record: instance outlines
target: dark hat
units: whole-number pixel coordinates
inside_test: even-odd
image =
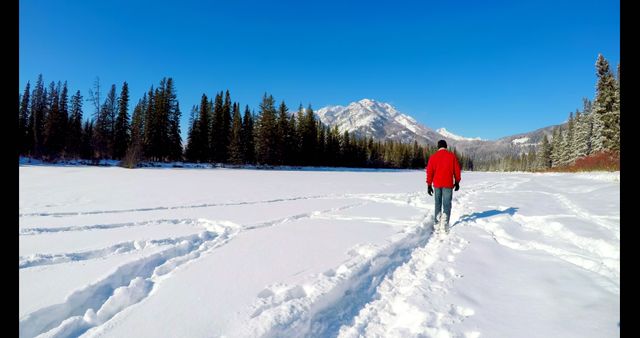
[[[439,140],[437,144],[437,147],[440,148],[447,148],[447,144],[445,140]]]

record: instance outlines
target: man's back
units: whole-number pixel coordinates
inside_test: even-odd
[[[455,155],[445,149],[438,149],[429,159],[428,164],[426,169],[427,173],[427,184],[429,185],[433,184],[434,187],[439,188],[454,188],[454,176],[455,178],[455,182],[460,182],[461,177],[460,174],[460,167],[457,159]]]

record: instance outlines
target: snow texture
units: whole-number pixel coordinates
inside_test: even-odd
[[[523,138],[518,138],[511,141],[514,144],[523,144],[529,140],[529,137],[521,137]]]
[[[478,138],[469,138],[457,135],[450,132],[444,128],[440,128],[435,131],[446,137],[452,139],[459,141],[482,141],[483,139],[476,137]]]
[[[464,172],[460,190],[454,193],[449,235],[433,234],[433,197],[427,195],[423,171],[326,171],[145,168],[132,170],[117,167],[57,166],[24,163],[20,166],[19,225],[19,337],[381,337],[618,337],[620,316],[620,173],[545,174]]]

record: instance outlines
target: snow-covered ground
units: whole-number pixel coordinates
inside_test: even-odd
[[[432,236],[433,198],[427,195],[423,171],[275,171],[219,169],[125,169],[117,167],[20,165],[19,228],[20,337],[256,337],[619,337],[620,269],[619,173],[572,174],[464,173],[460,191],[454,193],[451,233],[445,237]]]

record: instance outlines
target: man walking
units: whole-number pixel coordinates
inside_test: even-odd
[[[454,154],[446,149],[447,145],[446,140],[439,140],[437,144],[438,150],[430,157],[426,168],[428,191],[430,196],[435,192],[435,204],[434,227],[437,233],[444,234],[448,233],[448,225],[451,211],[452,189],[458,192],[461,178],[459,162]],[[441,211],[443,207],[444,213]]]

